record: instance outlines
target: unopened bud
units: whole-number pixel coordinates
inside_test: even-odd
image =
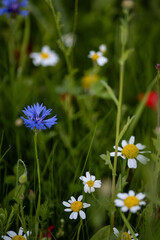
[[[30,189],[28,197],[29,200],[32,201],[35,199],[35,194],[32,189]]]
[[[19,178],[19,183],[22,184],[26,183],[27,181],[27,172],[24,172]]]
[[[158,71],[160,68],[160,64],[156,64],[156,66],[155,66]]]
[[[22,126],[23,124],[23,120],[21,118],[17,118],[15,121],[15,126],[18,127]]]
[[[122,5],[123,8],[126,9],[132,9],[134,6],[134,1],[132,0],[123,0]]]
[[[107,49],[106,45],[105,44],[101,44],[99,47],[99,50],[103,53],[105,53]]]
[[[24,194],[21,194],[19,197],[20,200],[22,201],[24,198]]]

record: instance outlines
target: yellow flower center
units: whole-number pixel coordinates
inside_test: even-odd
[[[83,88],[90,88],[93,82],[94,83],[98,81],[98,75],[94,74],[95,75],[87,75],[82,78],[82,84]]]
[[[43,59],[47,59],[49,56],[49,54],[42,52],[40,54]]]
[[[99,55],[96,53],[92,55],[92,60],[95,61],[99,58]]]
[[[125,146],[122,150],[122,155],[129,159],[132,159],[137,157],[139,153],[139,149],[133,144],[129,144]]]
[[[94,183],[95,182],[91,180],[87,182],[88,186],[89,187],[93,187]]]
[[[121,240],[131,240],[131,235],[129,233],[125,232],[123,232],[121,236]]]
[[[23,236],[18,235],[16,236],[15,236],[11,239],[14,240],[25,240],[27,239]]]
[[[135,196],[128,196],[124,201],[125,207],[126,205],[129,209],[130,208],[134,206],[137,206],[139,203],[139,199]]]
[[[83,203],[79,201],[76,201],[71,204],[71,208],[73,212],[79,212],[83,207]]]

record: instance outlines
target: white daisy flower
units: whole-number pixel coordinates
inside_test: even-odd
[[[113,232],[117,238],[122,237],[119,239],[126,239],[131,240],[135,238],[131,235],[131,234],[129,230],[127,231],[129,232],[123,232],[121,235],[117,228],[114,227],[113,230]],[[137,233],[135,233],[135,236],[138,237],[139,234]],[[138,238],[136,238],[137,240],[138,240]]]
[[[90,207],[90,204],[86,203],[82,203],[83,196],[81,195],[79,196],[77,202],[76,199],[72,196],[71,195],[71,200],[68,200],[68,202],[64,201],[63,200],[62,204],[67,207],[64,211],[68,212],[72,212],[69,217],[69,219],[77,219],[78,215],[78,212],[80,216],[83,220],[84,219],[86,218],[86,214],[85,213],[82,209],[82,208],[86,208]]]
[[[12,231],[8,231],[7,234],[9,236],[1,236],[2,239],[7,240],[27,240],[27,236],[28,238],[31,234],[30,230],[29,232],[28,230],[25,235],[22,227],[20,227],[18,233],[18,235],[16,232]]]
[[[102,66],[108,62],[108,59],[107,58],[103,56],[103,53],[99,51],[97,52],[96,52],[92,50],[91,52],[90,50],[88,57],[92,59],[93,61],[97,61],[95,62],[100,66]]]
[[[101,44],[99,47],[99,51],[103,53],[104,54],[106,52],[107,48],[108,47],[104,44]]]
[[[122,144],[121,142],[122,147],[123,148],[119,147],[118,148],[117,156],[121,156],[123,159],[127,158],[128,160],[128,167],[131,168],[137,168],[137,160],[143,164],[145,164],[149,161],[151,160],[141,154],[144,153],[150,153],[150,151],[140,151],[143,150],[145,147],[146,149],[146,146],[141,144],[142,143],[134,144],[135,140],[135,137],[133,136],[131,136],[128,144],[126,140],[122,140]],[[110,155],[111,156],[115,156],[115,152],[111,152]],[[115,146],[114,147],[115,149]]]
[[[144,197],[145,199],[145,194],[141,193],[138,193],[136,196],[134,191],[130,190],[127,195],[127,193],[118,193],[117,196],[119,199],[114,200],[115,206],[120,207],[121,207],[121,211],[124,212],[128,211],[128,210],[133,213],[136,213],[141,207],[139,206],[147,204],[144,202],[146,201],[141,201]]]
[[[30,54],[30,56],[33,60],[33,64],[36,66],[37,66],[41,65],[45,67],[48,66],[54,66],[58,63],[59,59],[58,55],[52,50],[51,51],[49,46],[43,46],[40,53],[34,52]]]
[[[85,176],[81,176],[80,179],[81,180],[83,181],[84,187],[84,192],[87,193],[87,192],[90,193],[95,191],[95,188],[101,188],[101,180],[94,180],[96,179],[94,175],[90,175],[90,173],[88,172],[86,172],[86,178]]]

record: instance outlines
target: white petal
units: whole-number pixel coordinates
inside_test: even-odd
[[[90,173],[88,172],[86,172],[86,175],[87,179],[91,180],[90,179]]]
[[[119,233],[118,229],[114,227],[113,229],[113,233],[118,237]]]
[[[94,187],[96,188],[100,188],[102,183],[101,184],[101,180],[96,180],[94,183]]]
[[[136,213],[140,208],[140,206],[133,206],[135,207],[131,207],[130,210],[132,213]]]
[[[102,66],[109,61],[108,60],[106,57],[102,56],[97,59],[97,64],[100,66]]]
[[[72,212],[69,217],[69,219],[73,219],[74,215],[74,212]]]
[[[146,205],[146,202],[144,201],[140,201],[139,205]]]
[[[68,200],[68,201],[71,205],[72,201],[72,200]]]
[[[42,47],[41,52],[42,52],[50,53],[50,47],[45,45],[45,46]]]
[[[140,200],[143,200],[141,199],[145,198],[146,195],[142,193],[139,193],[135,196]]]
[[[23,228],[21,226],[19,229],[18,235],[22,236],[23,232]]]
[[[140,150],[141,150],[145,148],[146,148],[146,146],[141,144],[142,143],[138,143],[137,145],[136,143],[136,147]]]
[[[78,215],[78,212],[73,212],[74,214],[73,215],[73,219],[77,219]]]
[[[115,156],[115,152],[111,152],[110,155],[111,156],[115,157],[113,156]]]
[[[33,233],[31,231],[27,231],[26,234],[28,236],[29,236]]]
[[[86,217],[86,215],[84,211],[80,210],[79,213],[80,217],[83,219],[87,218]]]
[[[72,202],[75,202],[76,200],[72,195],[71,198]]]
[[[118,199],[117,199],[115,200],[114,201],[115,205],[119,207],[120,207],[124,206],[124,202],[122,200]]]
[[[5,240],[12,240],[10,237],[6,236],[1,236],[1,238],[3,238]]]
[[[118,198],[119,198],[123,200],[127,198],[128,196],[128,194],[126,193],[119,193],[117,194]]]
[[[87,193],[89,190],[88,184],[85,184],[84,188],[84,192]]]
[[[10,236],[9,237],[13,238],[14,236],[18,236],[17,235],[14,231],[9,231],[6,233]]]
[[[137,168],[137,161],[134,159],[128,159],[128,167],[131,168],[135,168],[133,169]]]
[[[83,203],[83,208],[87,208],[91,206],[91,204],[85,203]]]
[[[95,192],[95,191],[94,187],[89,188],[91,189],[91,192]]]
[[[135,140],[135,137],[133,136],[131,136],[129,140],[129,144],[134,144]]]
[[[82,201],[83,197],[83,195],[81,195],[78,197],[78,201]]]
[[[120,147],[117,148],[119,149],[117,150],[122,151],[122,148]],[[114,146],[113,148],[115,149],[117,147]]]
[[[91,175],[91,180],[94,181],[95,181],[95,176],[93,175]]]
[[[131,189],[128,193],[129,196],[135,196],[135,192],[132,190]]]
[[[88,179],[84,176],[81,176],[80,179],[81,180],[84,182],[87,182]]]
[[[151,151],[139,151],[139,153],[151,153]]]
[[[123,212],[127,212],[128,211],[128,207],[124,206],[122,207],[121,208],[122,213]]]
[[[122,140],[122,143],[121,144],[123,148],[128,144],[126,140]]]
[[[72,208],[67,208],[65,209],[64,210],[64,211],[69,212],[73,211],[70,209]]]
[[[150,159],[148,159],[148,158],[144,156],[139,154],[136,158],[137,160],[141,162],[141,163],[145,165],[148,161],[150,161]]]
[[[71,204],[65,201],[63,201],[62,204],[67,207],[70,207],[71,205]]]

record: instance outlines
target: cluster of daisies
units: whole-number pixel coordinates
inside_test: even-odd
[[[92,61],[96,63],[97,65],[102,66],[108,62],[108,60],[104,55],[107,49],[106,45],[105,44],[101,44],[99,47],[99,51],[96,52],[96,51],[91,50],[89,53],[88,57],[92,59]]]
[[[118,147],[117,157],[118,155],[124,159],[128,159],[128,163],[127,164],[129,168],[137,169],[137,162],[138,161],[143,164],[146,164],[150,159],[144,156],[143,154],[146,153],[150,153],[150,151],[144,151],[142,150],[146,148],[146,146],[139,143],[135,144],[135,137],[131,136],[128,143],[126,140],[122,140],[122,144],[121,142],[122,147]],[[127,193],[118,193],[117,196],[118,198],[114,200],[115,206],[120,207],[122,212],[126,212],[129,211],[132,213],[136,213],[139,209],[140,211],[141,206],[145,205],[147,203],[146,202],[142,200],[145,198],[145,194],[141,193],[135,194],[134,190],[131,190]],[[114,234],[118,237],[123,235],[128,239],[134,239],[132,235],[131,235],[129,231],[121,234],[115,227],[113,230]],[[112,152],[111,151],[110,156],[115,156],[116,152]],[[137,238],[138,234],[138,233],[134,234]],[[115,145],[114,148],[115,150]]]
[[[68,207],[63,211],[70,212],[71,212],[69,219],[77,219],[78,215],[83,219],[87,218],[85,212],[81,209],[90,207],[90,204],[82,202],[83,196],[84,195],[80,195],[76,201],[76,198],[72,196],[71,195],[71,199],[67,201],[69,202],[63,201],[62,204],[66,207]],[[86,172],[86,176],[81,176],[80,179],[81,180],[83,181],[84,187],[84,192],[87,193],[91,193],[95,191],[95,188],[100,188],[101,186],[101,180],[96,180],[96,177],[94,175],[90,175],[90,173],[88,172]]]

